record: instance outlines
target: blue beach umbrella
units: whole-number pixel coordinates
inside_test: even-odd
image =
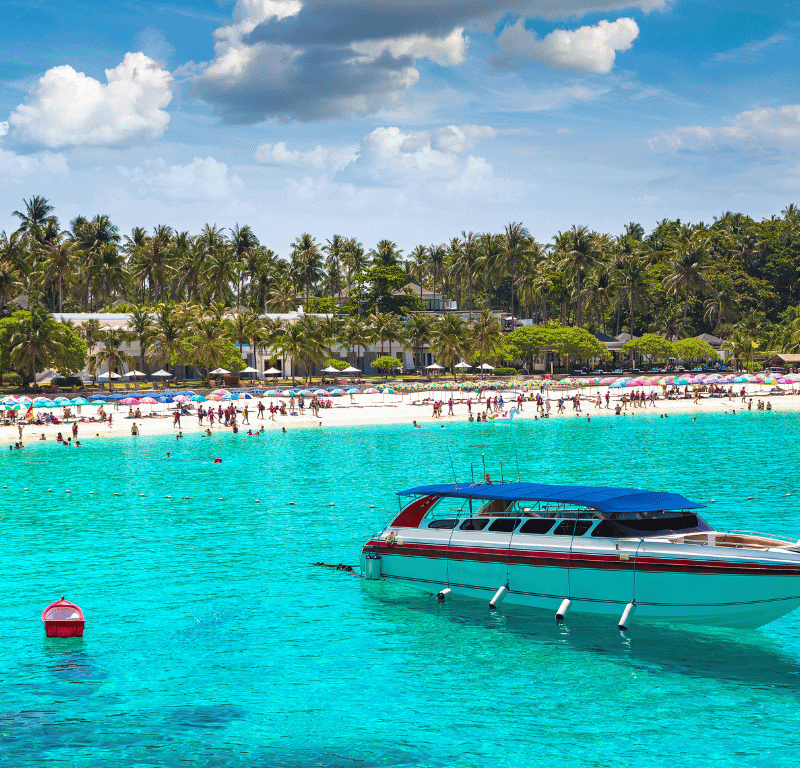
[[[74,406],[83,405],[88,405],[90,404],[88,400],[82,397],[78,397],[70,401],[70,404]]]
[[[95,394],[94,394],[89,397],[89,401],[104,401],[107,399],[105,395]]]
[[[171,397],[166,396],[162,396],[157,399],[158,404],[159,403],[163,403],[161,404],[170,403],[174,403],[174,399]]]
[[[250,395],[262,395],[266,393],[263,389],[259,389],[255,388],[257,389],[250,389],[249,392]]]
[[[194,402],[205,402],[206,400],[205,396],[199,395],[192,395],[191,397],[190,395],[190,400]]]
[[[61,396],[63,397],[58,397],[53,400],[53,405],[61,407],[68,406],[72,403],[68,398]]]

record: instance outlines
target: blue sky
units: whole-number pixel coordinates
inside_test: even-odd
[[[662,217],[709,221],[727,209],[766,218],[797,199],[800,185],[800,99],[797,70],[798,28],[794,3],[733,3],[655,0],[433,0],[126,0],[114,3],[60,0],[4,0],[0,51],[0,229],[13,230],[22,199],[39,193],[52,200],[65,227],[75,215],[109,214],[122,231],[165,223],[196,233],[206,222],[226,226],[249,223],[266,245],[285,255],[292,240],[306,230],[322,241],[334,234],[359,237],[368,247],[386,237],[404,247],[442,242],[465,231],[495,231],[512,221],[523,221],[541,241],[576,223],[616,234],[631,220],[650,228]]]

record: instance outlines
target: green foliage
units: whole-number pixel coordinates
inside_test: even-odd
[[[585,329],[573,327],[553,327],[548,329],[550,336],[552,348],[561,355],[569,358],[594,359],[610,359],[611,357],[606,346]]]
[[[688,361],[712,359],[712,360],[719,359],[716,351],[706,342],[702,340],[693,338],[689,338],[676,341],[672,344],[673,356],[680,359]]]
[[[372,367],[384,373],[385,375],[398,368],[402,368],[402,363],[395,357],[385,355],[379,357],[371,363]]]
[[[492,373],[496,376],[511,376],[516,375],[520,372],[516,368],[508,367],[496,367]]]
[[[87,347],[84,341],[71,329],[62,323],[58,323],[56,334],[63,349],[58,350],[48,364],[64,377],[82,370],[85,366],[87,355]]]
[[[412,290],[404,288],[408,281],[408,275],[400,266],[391,266],[375,265],[356,276],[356,289],[353,297],[363,310],[370,311],[375,310],[403,315],[413,311],[421,311],[424,307],[418,295],[414,294]]]
[[[633,353],[637,353],[646,357],[651,360],[656,359],[667,359],[673,355],[673,345],[665,338],[656,334],[647,333],[636,339],[630,340],[623,345],[623,352],[629,355]]]
[[[304,309],[306,313],[333,314],[338,310],[334,299],[326,297],[310,297],[308,303],[308,307]]]

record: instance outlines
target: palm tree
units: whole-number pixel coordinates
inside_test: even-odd
[[[150,312],[143,305],[133,307],[129,314],[128,327],[136,340],[138,341],[140,353],[140,363],[142,370],[146,372],[147,347],[154,333],[154,327]]]
[[[244,343],[249,341],[257,332],[259,321],[257,315],[251,312],[245,312],[237,311],[233,318],[228,318],[225,323],[224,329],[226,334],[239,346],[240,355],[243,355],[242,349]]]
[[[469,318],[472,319],[474,283],[475,277],[480,261],[480,252],[478,236],[473,232],[462,232],[462,239],[460,247],[458,251],[455,255],[454,268],[466,279],[468,287],[468,306]]]
[[[8,301],[21,284],[19,274],[13,265],[8,261],[0,261],[0,316],[4,312]]]
[[[95,297],[99,294],[105,296],[108,302],[117,292],[123,292],[128,283],[129,276],[125,266],[124,259],[113,242],[103,245],[96,250],[88,271],[91,280],[94,285]]]
[[[364,271],[368,265],[369,261],[366,255],[362,244],[355,238],[350,238],[344,241],[344,250],[342,260],[346,270],[347,287],[348,291],[351,289],[355,276]]]
[[[394,315],[388,312],[381,312],[377,310],[368,317],[375,337],[380,340],[381,346],[381,356],[384,356],[384,344],[391,332]]]
[[[468,354],[471,346],[466,332],[466,325],[460,316],[452,314],[447,314],[440,318],[433,326],[431,330],[430,340],[431,348],[437,358],[444,366],[452,369],[454,380],[456,376],[455,364]]]
[[[597,262],[597,253],[592,235],[585,226],[579,226],[573,225],[569,232],[561,233],[556,237],[556,250],[560,257],[558,267],[574,278],[575,282],[575,293],[577,300],[576,318],[578,327],[582,327],[582,275]]]
[[[727,346],[737,358],[745,355],[748,370],[752,369],[754,355],[766,338],[769,331],[769,327],[765,314],[752,310],[735,325],[727,342]]]
[[[36,376],[39,362],[45,367],[49,359],[59,352],[63,350],[63,345],[58,337],[58,324],[47,310],[40,306],[33,304],[30,309],[19,322],[16,329],[9,340],[8,345],[11,360],[18,369],[30,371],[34,389],[36,385]]]
[[[618,291],[617,300],[621,305],[627,298],[630,322],[630,334],[634,336],[634,313],[637,303],[648,287],[646,270],[642,257],[634,254],[621,256],[616,262],[616,268],[613,273],[614,285]]]
[[[530,240],[530,232],[520,223],[511,223],[506,226],[502,236],[506,267],[511,276],[512,287],[511,292],[511,314],[514,318],[514,288],[517,278],[517,271],[527,251]]]
[[[371,250],[368,255],[371,260],[373,266],[392,267],[399,266],[401,261],[402,251],[398,249],[394,242],[387,240],[381,240],[374,249]]]
[[[152,347],[151,358],[157,361],[168,369],[174,356],[179,350],[184,333],[185,327],[175,305],[164,303],[158,306],[154,323],[154,333],[152,339]]]
[[[133,338],[132,334],[124,330],[115,328],[100,330],[99,341],[101,346],[95,353],[90,364],[93,376],[106,365],[109,376],[109,389],[113,390],[113,380],[111,373],[122,373],[122,368],[126,365],[130,368],[134,367],[135,361],[132,355],[122,349],[123,345],[130,342]]]
[[[281,313],[290,312],[296,309],[295,291],[290,281],[284,280],[277,285],[271,297],[268,301],[268,307],[270,311]]]
[[[486,306],[490,311],[492,307],[493,279],[493,275],[500,269],[504,252],[503,247],[503,241],[501,236],[487,233],[480,236],[479,249],[479,265],[484,269],[484,286],[486,297]]]
[[[412,347],[415,367],[423,365],[421,357],[423,345],[429,337],[431,329],[431,321],[427,316],[420,314],[413,314],[407,319],[406,332]]]
[[[305,342],[305,332],[303,326],[299,323],[289,323],[283,324],[273,339],[272,345],[275,352],[285,359],[287,357],[291,359],[291,377],[293,386],[295,382],[295,373],[297,360],[301,359]]]
[[[75,264],[77,253],[76,243],[67,236],[68,232],[60,233],[59,238],[43,246],[45,256],[40,268],[46,281],[56,280],[58,288],[58,309],[59,313],[63,312],[63,282],[66,275]]]
[[[497,317],[487,310],[483,310],[469,329],[469,335],[471,336],[474,347],[479,353],[479,366],[482,366],[486,358],[493,358],[502,346],[503,338],[502,326]]]
[[[429,252],[429,267],[432,274],[433,286],[433,309],[436,309],[436,299],[438,280],[441,274],[445,261],[446,253],[446,246],[442,245],[431,245],[428,250]],[[442,309],[444,309],[444,299],[442,295]]]
[[[230,230],[231,234],[230,243],[232,248],[234,261],[239,267],[243,266],[247,258],[248,253],[253,252],[258,248],[259,242],[249,225],[241,226],[237,223],[234,228]],[[243,270],[237,273],[237,298],[236,303],[238,307],[241,302],[241,275],[247,271]]]
[[[293,244],[292,258],[297,277],[305,289],[305,307],[308,307],[311,286],[319,282],[324,277],[320,248],[312,236],[306,233],[297,238]]]
[[[341,273],[342,259],[345,248],[345,239],[340,235],[334,234],[332,238],[326,241],[322,249],[328,256],[325,266],[327,271],[328,283],[327,289],[331,296],[336,296],[341,290]]]
[[[219,356],[225,343],[225,337],[220,321],[213,316],[207,315],[198,318],[192,325],[190,329],[190,341],[199,356],[204,362],[204,376],[208,377],[212,367],[216,365]]]
[[[684,304],[683,323],[684,329],[688,316],[688,309],[689,301],[693,294],[701,292],[707,285],[705,274],[707,267],[707,243],[705,233],[699,229],[690,233],[685,231],[674,241],[672,250],[673,256],[670,273],[664,278],[663,283],[666,290],[677,298],[680,293],[684,293]]]
[[[54,208],[45,197],[36,195],[27,200],[23,199],[25,206],[25,211],[14,210],[12,215],[20,219],[21,223],[16,231],[27,239],[42,240],[42,234],[47,226],[58,222],[53,215]]]
[[[366,349],[367,345],[373,340],[373,330],[361,317],[355,316],[351,316],[344,321],[338,335],[338,343],[346,348],[349,361],[350,352],[355,348],[356,354],[352,364],[355,368],[358,357],[358,347],[362,346]]]

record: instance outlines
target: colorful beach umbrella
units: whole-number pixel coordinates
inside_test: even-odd
[[[197,394],[192,396],[191,395],[190,400],[194,402],[206,402],[206,398],[201,395]]]

